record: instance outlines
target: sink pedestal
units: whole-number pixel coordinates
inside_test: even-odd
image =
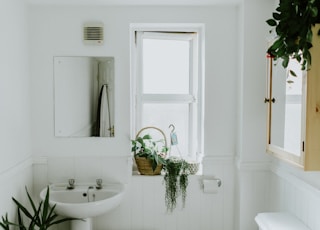
[[[92,218],[86,218],[82,220],[72,220],[71,223],[71,230],[92,230]]]

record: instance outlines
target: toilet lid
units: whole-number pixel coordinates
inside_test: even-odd
[[[261,230],[282,230],[286,229],[295,230],[310,230],[309,228],[298,219],[292,215],[288,213],[276,212],[277,213],[274,212],[270,213],[259,213],[255,218],[256,223],[257,223]]]

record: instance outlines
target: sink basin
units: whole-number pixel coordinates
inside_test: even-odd
[[[102,189],[97,189],[93,186],[89,184],[87,185],[76,185],[74,189],[67,189],[67,184],[61,185],[54,184],[49,186],[50,190],[49,201],[50,205],[56,205],[55,212],[60,215],[68,217],[79,218],[85,219],[101,215],[117,207],[122,201],[125,189],[123,184],[108,184],[104,185]],[[41,191],[40,196],[41,200],[45,199],[47,188],[46,188]]]

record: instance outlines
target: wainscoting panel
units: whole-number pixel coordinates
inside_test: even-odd
[[[17,212],[17,208],[13,201],[12,202],[12,197],[14,197],[21,202],[24,203],[27,201],[27,195],[25,191],[25,187],[27,187],[29,192],[32,194],[33,190],[32,181],[32,158],[27,158],[29,159],[24,160],[13,167],[2,173],[0,173],[0,182],[1,186],[0,193],[0,216],[5,216],[6,213],[8,213],[9,220],[14,221],[16,217]]]
[[[238,162],[237,167],[238,168],[237,175],[237,200],[236,198],[237,205],[234,206],[238,208],[236,211],[237,216],[236,219],[236,225],[235,229],[240,230],[257,230],[258,227],[254,219],[257,213],[267,211],[269,210],[270,178],[270,166],[269,162]]]
[[[204,166],[204,172],[206,177],[219,177],[222,181],[222,185],[215,194],[208,194],[203,192],[202,179],[203,175],[193,175],[189,177],[189,184],[187,192],[187,198],[185,207],[181,207],[181,196],[178,202],[178,206],[172,213],[167,211],[165,205],[165,188],[163,176],[150,176],[132,175],[128,176],[128,172],[131,172],[130,165],[130,160],[123,157],[107,157],[102,159],[101,157],[79,158],[68,158],[58,157],[56,158],[40,159],[35,161],[34,167],[35,191],[37,193],[49,183],[56,182],[65,182],[68,177],[75,176],[76,180],[80,182],[84,180],[96,178],[98,176],[103,178],[106,183],[109,178],[126,184],[127,187],[124,199],[120,206],[114,210],[104,215],[94,218],[93,225],[94,230],[192,230],[211,230],[215,229],[220,230],[234,230],[234,163],[233,158],[218,158],[214,157],[206,158]],[[68,226],[62,225],[57,227],[60,230],[66,230]],[[66,169],[66,173],[61,173],[62,169]],[[88,162],[84,166],[83,162]],[[67,169],[68,165],[72,169]]]
[[[225,230],[233,230],[232,223],[232,213],[229,213],[228,217],[224,217],[224,203],[228,198],[224,197],[224,190],[222,187],[217,194],[204,194],[202,190],[201,180],[202,176],[190,176],[187,198],[186,203],[184,208],[182,208],[181,199],[178,199],[178,204],[176,209],[172,212],[166,210],[165,203],[165,189],[162,176],[133,176],[132,181],[128,187],[126,197],[118,209],[103,216],[95,218],[94,225],[96,230],[110,229],[119,230],[131,229],[132,230],[178,230],[182,229],[187,230],[195,230],[193,229],[206,230],[216,229]],[[228,218],[228,223],[224,222]]]
[[[283,167],[272,167],[271,181],[270,208],[274,211],[282,211],[289,212],[293,214],[307,225],[310,229],[315,230],[320,229],[320,220],[319,216],[320,210],[320,192],[318,188],[312,186],[305,181],[299,178],[288,171]],[[303,172],[302,172],[304,174],[308,174]]]

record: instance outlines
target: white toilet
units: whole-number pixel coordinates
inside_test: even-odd
[[[255,220],[259,227],[259,230],[311,230],[311,229],[307,227],[304,223],[294,216],[288,213],[280,212],[270,212],[268,213],[259,213],[255,218]]]

